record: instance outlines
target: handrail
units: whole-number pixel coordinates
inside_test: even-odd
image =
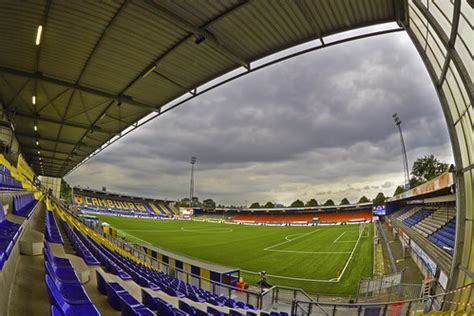
[[[377,227],[384,241],[385,245],[387,249],[387,252],[389,256],[391,268],[392,268],[392,272],[394,273],[398,272],[394,257],[392,251],[388,242],[387,237],[380,222],[378,221],[376,221]]]
[[[460,291],[474,287],[474,282],[469,284],[468,284],[448,292],[435,294],[436,295],[430,295],[424,298],[418,298],[405,300],[391,301],[387,302],[371,303],[343,303],[325,302],[301,301],[297,301],[297,303],[304,303],[308,304],[317,303],[321,305],[333,305],[349,307],[364,306],[378,306],[382,305],[401,304],[426,301],[432,299],[440,297],[444,297],[447,295]]]

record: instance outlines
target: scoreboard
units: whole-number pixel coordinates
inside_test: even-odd
[[[373,214],[376,215],[380,216],[381,215],[385,215],[387,214],[386,209],[386,205],[384,204],[381,205],[373,206]]]

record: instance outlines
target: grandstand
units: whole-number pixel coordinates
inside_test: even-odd
[[[170,202],[161,200],[142,198],[107,192],[88,189],[84,189],[77,187],[73,189],[73,205],[75,206],[84,213],[113,214],[120,216],[143,217],[150,217],[154,218],[159,217],[169,217],[171,218],[178,213],[175,208],[169,205]]]
[[[354,212],[332,212],[330,213],[322,212],[307,214],[297,214],[293,215],[287,214],[248,214],[235,216],[232,220],[238,222],[263,222],[267,223],[276,222],[284,223],[299,222],[311,223],[312,222],[343,222],[372,220],[372,211],[356,211]]]
[[[275,1],[200,1],[176,2],[154,1],[38,1],[33,2],[9,1],[0,3],[0,149],[0,315],[263,315],[397,315],[432,314],[452,311],[459,315],[470,313],[474,307],[474,224],[473,178],[474,180],[472,50],[474,4],[472,0],[437,1],[433,0]],[[425,64],[443,108],[456,162],[448,173],[392,198],[385,204],[386,212],[373,215],[364,208],[303,210],[224,210],[210,213],[231,217],[227,223],[205,223],[179,218],[178,211],[166,201],[77,188],[71,206],[59,200],[61,179],[121,138],[152,119],[220,85],[289,58],[350,41],[395,32],[407,32]],[[241,272],[256,276],[259,272],[240,269],[242,256],[236,249],[240,246],[254,247],[262,245],[259,256],[248,249],[246,260],[285,269],[292,264],[300,275],[284,276],[293,282],[340,290],[334,298],[323,292],[308,293],[300,287],[274,286],[267,288],[239,278]],[[133,226],[141,228],[124,236],[114,225],[103,226],[79,216],[77,211],[91,213]],[[175,249],[159,249],[160,243],[171,242],[152,227],[150,232],[140,230],[147,225],[175,226],[166,233],[175,238]],[[411,283],[404,282],[402,263],[417,267]],[[311,40],[320,42],[313,47],[273,55]],[[207,250],[200,243],[205,240],[219,248],[205,254],[215,261],[198,260]],[[216,262],[223,256],[236,263],[233,269]],[[374,32],[363,28],[389,22],[390,26]],[[244,222],[283,224],[279,227],[248,225]],[[320,273],[325,278],[301,278],[302,273]],[[222,238],[222,234],[240,233],[240,239]],[[284,224],[300,222],[306,225],[296,228]],[[340,294],[349,286],[356,288],[354,292]],[[282,276],[267,275],[271,283]]]

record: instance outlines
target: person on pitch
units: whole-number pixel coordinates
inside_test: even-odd
[[[260,281],[256,283],[259,284],[262,288],[265,287],[271,287],[271,285],[267,282],[267,278],[266,271],[263,271],[259,272]]]

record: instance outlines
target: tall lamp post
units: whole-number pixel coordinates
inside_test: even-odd
[[[400,138],[402,150],[402,157],[404,169],[404,175],[405,189],[410,189],[410,185],[409,178],[410,174],[409,172],[409,168],[406,150],[405,144],[402,131],[401,126],[402,121],[400,119],[398,115],[398,113],[394,113],[392,116],[397,127],[398,127]]]
[[[194,165],[196,162],[196,157],[192,156],[191,159],[190,164],[191,162],[191,170],[190,187],[190,200],[189,198],[190,203],[190,207],[192,210],[193,206],[194,186]]]

